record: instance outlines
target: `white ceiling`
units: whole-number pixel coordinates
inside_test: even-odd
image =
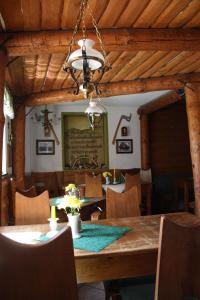
[[[145,93],[137,94],[124,95],[114,96],[106,98],[102,98],[101,100],[103,105],[104,104],[106,106],[133,106],[140,107],[140,106],[157,99],[159,97],[170,92],[169,90],[164,90],[162,91],[158,91]],[[77,101],[73,102],[73,105],[77,105],[77,106],[85,104],[89,103],[88,102],[88,100],[79,100],[81,101]],[[72,105],[72,102],[66,102],[68,103],[63,103],[63,105]]]

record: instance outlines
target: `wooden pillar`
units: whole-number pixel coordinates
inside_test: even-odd
[[[4,96],[5,77],[6,61],[7,59],[5,53],[3,49],[0,49],[0,177],[2,174],[2,157],[3,139],[3,133],[5,121],[3,110]],[[2,178],[0,181],[0,224],[2,224],[2,220],[4,216],[2,216],[3,212],[2,208],[3,204],[2,199]]]
[[[146,170],[150,168],[149,148],[149,134],[148,119],[148,115],[146,114],[142,114],[140,115],[140,119],[141,137],[141,166],[143,170]]]
[[[200,215],[200,83],[196,84],[190,84],[190,86],[186,87],[185,88],[186,102],[186,106],[188,121],[189,134],[190,144],[190,150],[192,163],[193,177],[194,181],[195,203],[195,212],[199,217]]]
[[[24,186],[24,182],[25,164],[25,106],[22,104],[16,104],[15,107],[15,117],[12,121],[12,125],[13,145],[13,153],[12,157],[13,161],[13,174],[17,182],[23,183],[23,187]]]

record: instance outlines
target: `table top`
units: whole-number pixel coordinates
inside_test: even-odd
[[[100,201],[101,201],[105,200],[105,196],[101,197],[89,198],[84,198],[80,199],[81,201],[81,207],[85,207],[86,206],[91,205]],[[57,206],[57,205],[61,204],[62,200],[63,198],[64,200],[64,196],[58,196],[60,197],[55,197],[50,199],[50,206]]]
[[[158,249],[158,239],[159,233],[160,219],[161,215],[153,215],[149,216],[145,216],[128,218],[99,220],[94,222],[88,221],[85,223],[92,223],[105,225],[118,226],[127,226],[133,229],[118,240],[117,240],[101,251],[97,253],[76,249],[74,249],[74,254],[76,259],[81,258],[93,257],[100,256],[113,256],[126,255],[136,253],[144,253],[150,251],[154,251]],[[8,226],[4,226],[0,227],[0,233],[8,233],[12,235],[26,233],[24,234],[33,233],[47,233],[49,230],[49,224],[40,224],[36,225],[26,225]],[[194,223],[199,221],[199,219],[193,215],[188,213],[175,213],[173,214],[168,214],[172,219],[181,223]],[[57,228],[61,228],[66,225],[68,223],[59,223]]]

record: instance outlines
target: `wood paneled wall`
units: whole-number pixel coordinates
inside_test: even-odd
[[[185,103],[185,101],[182,101],[150,114],[149,117],[149,125],[150,147],[150,159],[152,171],[153,175],[192,175],[191,159],[190,155],[188,127]]]

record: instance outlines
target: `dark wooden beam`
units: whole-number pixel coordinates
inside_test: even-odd
[[[145,114],[149,114],[162,108],[167,106],[168,105],[172,104],[182,99],[180,95],[177,92],[173,91],[174,92],[170,92],[165,95],[161,96],[146,104],[138,108],[138,114],[142,115]]]
[[[104,42],[106,51],[137,51],[144,50],[167,51],[200,51],[200,29],[101,29],[100,31]],[[34,55],[44,53],[64,53],[68,51],[68,46],[70,42],[72,34],[72,31],[42,31],[38,32],[3,33],[0,34],[0,42],[4,44],[7,50],[8,56],[17,56]],[[88,31],[88,37],[93,39],[97,42],[96,47],[99,48],[99,43],[95,33],[91,31]],[[76,37],[76,43],[81,37],[81,33],[78,33]]]
[[[192,84],[191,88],[186,87],[185,89],[186,99],[186,108],[188,120],[189,137],[190,143],[190,149],[192,165],[193,176],[194,182],[195,204],[195,212],[199,217],[200,215],[200,84]]]
[[[157,78],[147,79],[142,79],[133,81],[117,82],[100,84],[98,88],[102,91],[101,97],[109,97],[118,95],[122,95],[142,93],[153,91],[164,90],[174,90],[183,88],[185,85],[189,85],[190,82],[200,82],[200,73],[196,73],[192,74],[175,76],[169,76]],[[83,94],[75,95],[73,93],[73,88],[69,88],[65,89],[48,92],[39,93],[35,93],[27,97],[25,101],[25,106],[34,106],[50,104],[79,101],[83,99]]]

